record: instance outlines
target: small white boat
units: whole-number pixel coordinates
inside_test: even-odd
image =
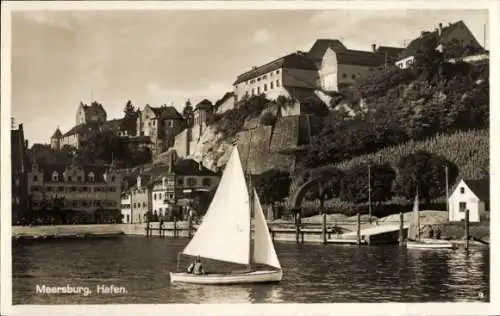
[[[177,282],[201,284],[232,284],[278,282],[282,280],[283,272],[273,244],[257,193],[252,189],[253,197],[250,197],[237,147],[235,146],[222,176],[216,192],[203,220],[193,237],[181,254],[236,264],[245,265],[250,268],[243,271],[235,271],[228,273],[209,273],[198,275],[185,272],[170,272],[170,279],[172,283]],[[253,211],[254,215],[254,235],[252,244],[251,217]],[[266,269],[252,268],[252,264],[265,265]]]
[[[413,209],[412,218],[408,232],[408,239],[405,246],[409,249],[453,249],[454,245],[448,241],[444,240],[435,239],[421,238],[420,233],[420,224],[419,203],[419,199],[418,190],[417,188]]]

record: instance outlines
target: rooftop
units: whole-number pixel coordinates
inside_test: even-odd
[[[312,60],[305,57],[305,53],[300,52],[296,52],[276,59],[259,67],[255,67],[251,70],[239,75],[233,85],[236,85],[242,82],[255,78],[259,76],[281,68],[301,69],[312,70],[317,70],[317,69]]]

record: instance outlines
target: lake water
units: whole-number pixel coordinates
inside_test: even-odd
[[[276,243],[276,249],[284,270],[283,281],[277,284],[213,286],[170,284],[169,273],[177,268],[177,255],[187,243],[187,239],[129,237],[106,239],[56,240],[14,242],[13,247],[13,304],[105,304],[196,303],[332,303],[359,302],[465,302],[470,301],[489,302],[489,249],[481,247],[464,250],[417,250],[401,248],[396,245],[361,247],[349,245],[326,245],[283,243]],[[79,294],[36,294],[36,286],[86,286],[94,292],[87,296]],[[124,287],[128,293],[114,294],[96,294],[97,285],[111,285]],[[206,269],[215,268],[214,263],[206,262]],[[187,259],[183,262],[182,269],[188,263]]]

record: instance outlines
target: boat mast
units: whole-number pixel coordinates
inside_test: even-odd
[[[415,202],[417,206],[417,213],[416,211],[417,219],[417,240],[420,241],[420,221],[419,198],[418,185],[417,183],[416,196],[416,200]]]

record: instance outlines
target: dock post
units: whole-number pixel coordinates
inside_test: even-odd
[[[323,220],[322,218],[323,222],[322,232],[323,238],[323,243],[326,244],[327,242],[327,232],[326,217],[326,213],[323,213]]]
[[[465,212],[465,235],[464,237],[466,242],[465,243],[465,247],[467,251],[469,248],[469,240],[470,236],[469,231],[469,226],[470,214],[468,208]]]
[[[175,215],[173,218],[173,226],[174,230],[173,232],[174,238],[177,238],[178,237],[177,226],[177,218]]]
[[[301,217],[301,214],[300,209],[296,210],[295,211],[295,216],[296,234],[296,242],[298,245],[299,241],[300,233]]]
[[[404,240],[403,234],[404,232],[404,216],[402,212],[400,212],[400,221],[399,238],[399,245],[402,246],[403,246]]]
[[[361,220],[360,213],[357,213],[357,244],[360,245],[361,243]]]
[[[192,217],[190,216],[188,216],[188,237],[191,238],[192,236]]]
[[[149,221],[147,221],[146,230],[146,237],[149,237],[151,232],[150,229],[150,225]]]

